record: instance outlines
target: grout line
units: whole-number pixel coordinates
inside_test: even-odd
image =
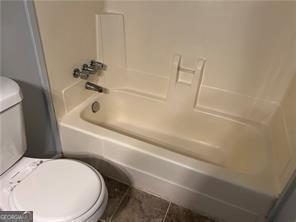
[[[167,209],[167,210],[163,219],[163,222],[165,222],[167,215],[171,205],[171,203],[170,201]]]
[[[121,206],[128,194],[131,189],[131,187],[128,187],[128,188],[125,192],[120,200],[118,205],[115,209],[111,216],[109,217],[107,221],[110,222],[108,221],[112,222],[113,218],[117,213]]]

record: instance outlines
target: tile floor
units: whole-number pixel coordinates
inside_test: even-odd
[[[204,216],[196,214],[189,210],[185,209],[167,201],[153,195],[131,188],[126,185],[109,178],[104,177],[108,191],[109,197],[108,204],[105,212],[100,222],[169,222],[214,222],[214,221]]]

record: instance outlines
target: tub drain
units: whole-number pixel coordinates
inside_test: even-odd
[[[99,102],[95,101],[97,102],[92,103],[91,108],[93,113],[96,113],[98,110],[99,112],[100,106]]]

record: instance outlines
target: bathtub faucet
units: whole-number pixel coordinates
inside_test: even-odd
[[[85,84],[85,88],[89,90],[96,91],[99,93],[103,93],[104,89],[104,88],[100,86],[90,82],[86,82]]]
[[[100,62],[93,60],[91,60],[90,65],[86,64],[83,64],[82,67],[82,71],[80,71],[88,75],[93,74],[94,74],[98,71],[102,70],[106,70],[106,65]]]
[[[81,70],[79,68],[75,68],[73,71],[73,77],[75,78],[88,79],[89,75],[93,75],[97,73],[97,71],[103,71],[107,69],[107,66],[101,62],[95,61],[96,60],[91,60],[89,65],[87,64],[83,64]]]

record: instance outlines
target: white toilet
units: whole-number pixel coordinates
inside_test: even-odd
[[[34,222],[68,222],[72,221],[81,222],[85,221],[94,222],[98,220],[102,215],[106,207],[108,197],[108,193],[103,179],[97,170],[85,163],[79,161],[67,159],[39,159],[22,157],[26,150],[26,145],[23,118],[21,102],[22,98],[20,89],[16,82],[6,77],[0,77],[0,146],[0,210],[11,211],[33,211]]]

